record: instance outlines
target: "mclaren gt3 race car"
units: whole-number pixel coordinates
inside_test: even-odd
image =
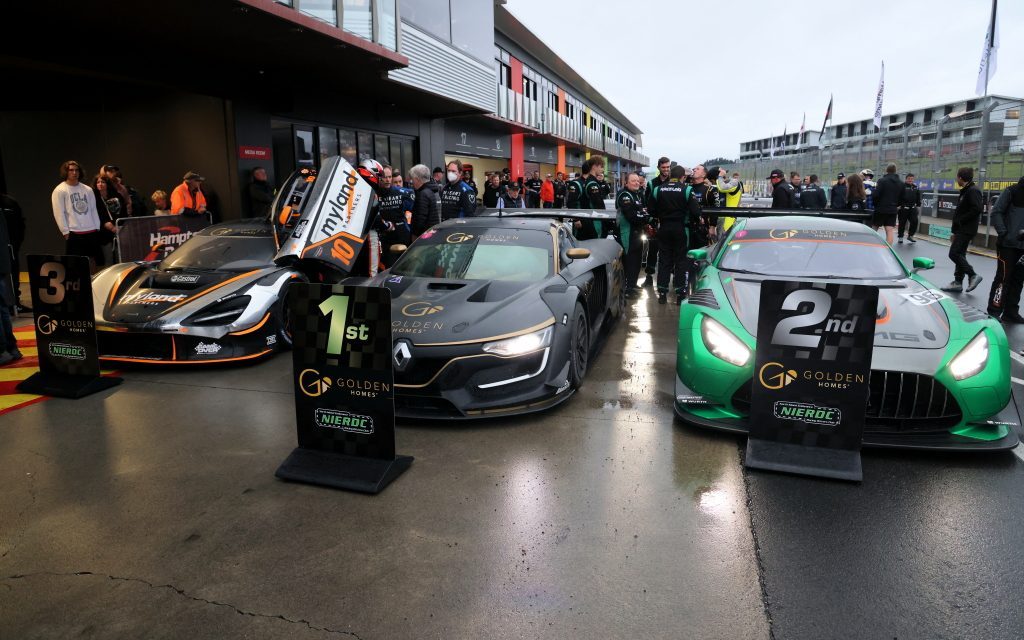
[[[571,224],[551,218],[551,211],[516,210],[516,217],[476,217],[446,221],[421,235],[390,269],[375,276],[369,283],[391,290],[396,407],[398,416],[436,418],[473,418],[533,412],[556,404],[569,397],[581,383],[598,342],[599,332],[624,311],[624,292],[620,245],[613,239],[578,241],[571,234]],[[576,212],[584,217],[614,221],[614,212]]]
[[[290,344],[284,298],[289,283],[301,277],[297,271],[275,265],[276,246],[273,225],[266,220],[253,219],[215,225],[198,232],[162,261],[151,263],[120,263],[95,275],[92,284],[100,355],[106,361],[171,363],[222,362],[258,359]]]
[[[1016,447],[1018,414],[1010,392],[1010,366],[1007,339],[998,321],[939,290],[916,273],[934,266],[932,259],[918,257],[909,271],[889,246],[872,230],[856,222],[795,216],[740,219],[712,249],[690,251],[691,258],[707,261],[696,282],[696,292],[680,307],[675,402],[676,414],[687,423],[735,432],[747,432],[755,361],[760,285],[764,279],[828,280],[879,287],[879,298],[863,442],[865,446],[935,449],[998,450]]]

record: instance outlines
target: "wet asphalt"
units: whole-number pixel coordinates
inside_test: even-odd
[[[416,457],[413,467],[377,497],[276,481],[273,472],[295,445],[290,358],[283,356],[249,368],[182,371],[128,370],[122,387],[77,401],[53,399],[0,417],[0,638],[627,638],[1019,638],[1024,627],[1022,501],[1024,463],[1012,453],[977,457],[864,451],[864,482],[855,484],[745,470],[743,439],[682,426],[672,418],[676,307],[657,305],[647,292],[607,338],[581,390],[567,402],[543,414],[477,423],[399,424],[398,452]],[[951,272],[942,246],[921,242],[898,252],[937,258],[932,280],[947,282]],[[983,308],[994,260],[971,257],[987,280],[971,297]],[[1024,328],[1009,329],[1014,348],[1024,347]],[[1013,376],[1024,380],[1024,368],[1015,360]]]

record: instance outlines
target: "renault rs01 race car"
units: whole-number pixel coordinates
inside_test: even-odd
[[[945,294],[916,273],[935,266],[931,258],[915,257],[913,271],[908,270],[882,238],[860,223],[819,217],[774,216],[739,219],[712,249],[690,251],[690,257],[707,262],[699,274],[694,294],[680,307],[675,394],[675,413],[687,423],[735,432],[747,433],[751,406],[761,282],[767,278],[852,283],[879,287],[879,297],[863,441],[864,446],[934,449],[999,450],[1016,447],[1018,416],[1010,391],[1010,371],[1008,343],[1001,325],[984,313]]]
[[[516,210],[515,216],[493,217],[487,214],[446,221],[422,234],[390,268],[370,280],[371,285],[387,287],[392,295],[393,353],[397,415],[431,418],[474,418],[534,412],[566,400],[582,382],[599,340],[599,332],[622,314],[625,305],[620,245],[612,238],[579,241],[572,237],[571,224],[554,219],[550,210]],[[562,212],[586,218],[614,221],[614,212]]]

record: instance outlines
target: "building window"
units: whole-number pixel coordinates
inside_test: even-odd
[[[355,165],[358,161],[357,140],[355,131],[351,130],[342,129],[338,131],[339,141],[339,154],[343,157],[351,164]]]
[[[554,92],[548,92],[549,100],[549,107],[555,111],[559,111],[560,107],[558,94]]]
[[[365,39],[373,41],[373,28],[371,0],[343,0],[343,29]],[[303,6],[306,2],[302,2],[299,6]]]
[[[508,65],[498,61],[498,75],[499,85],[503,87],[510,88],[511,86],[511,67]]]
[[[970,112],[970,111],[974,111],[976,107],[976,102],[972,100],[967,102],[966,106],[966,110]]]
[[[451,22],[449,0],[400,0],[400,14],[403,20],[407,21],[447,43],[451,43]],[[304,5],[306,0],[302,0]]]
[[[923,123],[930,123],[932,120],[932,110],[928,109],[923,112]]]
[[[860,135],[866,135],[867,133],[867,127],[868,123],[866,121],[861,123],[860,130]]]

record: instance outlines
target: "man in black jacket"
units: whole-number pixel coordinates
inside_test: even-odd
[[[792,185],[786,182],[785,175],[782,170],[775,169],[770,172],[768,180],[773,187],[772,194],[772,209],[779,209],[790,210],[795,208],[795,191]]]
[[[905,230],[908,243],[917,243],[913,235],[917,232],[919,221],[919,211],[921,204],[921,193],[915,182],[915,175],[909,172],[906,177],[900,197],[898,217],[898,243],[902,243]]]
[[[649,220],[647,209],[643,201],[643,194],[639,191],[640,179],[636,173],[628,173],[626,187],[617,194],[616,205],[619,215],[620,242],[623,247],[625,255],[624,261],[626,285],[626,296],[635,297],[641,289],[636,285],[642,263],[644,227]]]
[[[556,177],[553,183],[553,190],[554,196],[553,207],[556,209],[560,209],[565,208],[567,191],[566,192],[567,187],[564,174],[561,172],[557,172]]]
[[[846,210],[847,192],[846,178],[844,173],[838,173],[836,184],[832,186],[830,194],[830,208],[833,210]]]
[[[648,182],[644,192],[644,201],[649,208],[654,209],[658,188],[669,181],[672,166],[669,157],[660,157],[657,163],[658,175]],[[648,234],[646,253],[644,258],[646,278],[642,285],[644,288],[654,287],[653,277],[658,263],[658,240],[656,234]]]
[[[1024,238],[1020,237],[1024,229],[1024,176],[1017,184],[1007,188],[1001,194],[991,212],[992,227],[997,231],[997,268],[989,296],[987,310],[990,315],[1001,317],[1004,322],[1024,323],[1019,311],[1019,304],[1024,283],[1024,264],[1020,263],[1024,255]]]
[[[823,211],[827,205],[827,200],[825,192],[819,182],[817,174],[810,174],[807,186],[804,188],[800,199],[801,207],[808,210]]]
[[[503,191],[501,185],[500,176],[497,172],[489,175],[485,184],[482,200],[485,207],[490,208],[495,208],[499,197]]]
[[[30,310],[20,304],[20,249],[24,239],[26,226],[24,216],[19,203],[7,194],[0,193],[0,209],[7,228],[12,252],[11,272],[14,289],[13,293],[16,313]]]
[[[958,169],[956,179],[961,188],[951,227],[952,236],[949,257],[955,266],[953,281],[941,289],[945,292],[963,292],[963,280],[966,275],[968,279],[967,292],[973,291],[983,279],[977,274],[966,258],[967,249],[978,230],[979,221],[983,208],[983,194],[973,181],[974,173],[971,167],[962,167]]]
[[[429,169],[425,165],[419,164],[412,167],[409,172],[412,186],[415,190],[415,199],[413,204],[412,229],[413,236],[419,236],[431,227],[440,222],[440,210],[438,194],[434,188]]]
[[[701,212],[699,201],[691,186],[684,183],[685,169],[678,165],[671,169],[669,181],[658,188],[653,214],[659,221],[659,261],[657,273],[658,303],[666,304],[671,279],[677,298],[677,304],[681,304],[688,294],[687,270],[688,262],[686,255],[688,250],[690,231],[700,218]]]
[[[889,164],[886,168],[886,173],[877,183],[874,195],[874,205],[875,209],[872,219],[872,228],[877,232],[879,228],[884,227],[887,244],[891,246],[895,238],[898,209],[903,188],[896,173],[896,164]]]

